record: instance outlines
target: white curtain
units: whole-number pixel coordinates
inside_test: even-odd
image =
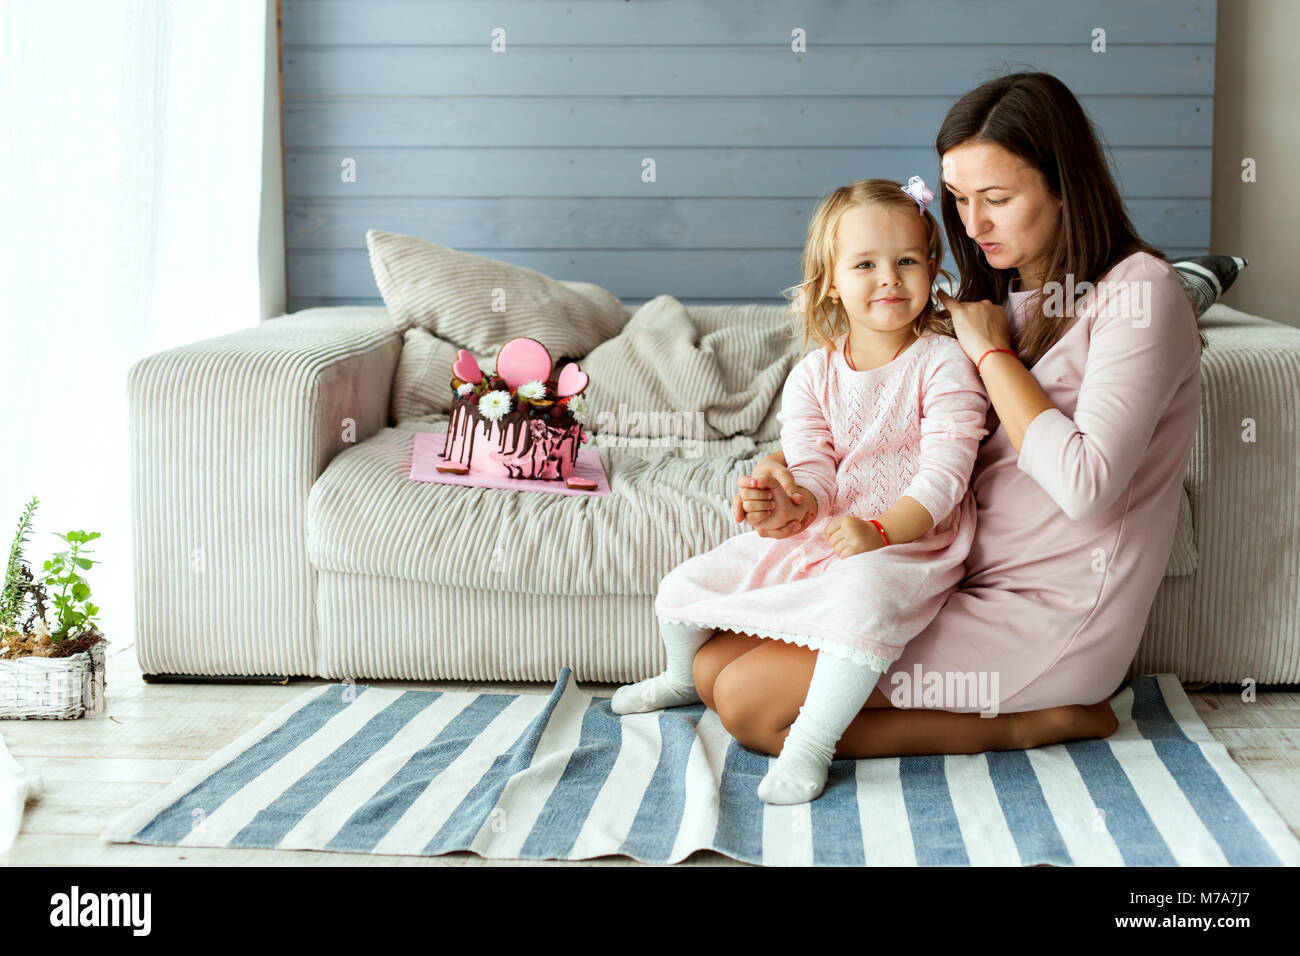
[[[100,531],[93,558],[105,562],[85,571],[111,654],[133,640],[126,385],[129,366],[146,354],[258,324],[263,310],[259,289],[259,231],[261,223],[268,0],[0,0],[0,363],[4,412],[0,432],[0,576],[23,505],[35,494],[40,500],[26,557],[34,572],[64,543],[53,532]],[[279,173],[279,141],[273,166]]]

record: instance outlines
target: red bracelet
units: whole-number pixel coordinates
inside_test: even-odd
[[[1016,353],[1009,349],[999,348],[995,348],[986,351],[977,362],[977,374],[981,374],[979,370],[980,364],[988,354],[995,352],[1006,352],[1009,354],[1016,355]]]
[[[873,524],[880,533],[885,542],[886,546],[890,544],[889,540],[885,532],[883,527],[879,521],[875,519],[867,519],[869,523]]]

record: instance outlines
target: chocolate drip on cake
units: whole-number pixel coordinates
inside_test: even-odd
[[[442,455],[444,460],[458,460],[467,467],[471,465],[474,447],[471,432],[476,423],[470,412],[470,404],[459,396],[452,409]]]
[[[480,435],[489,449],[497,448],[501,457],[518,460],[527,457],[527,467],[509,460],[500,462],[510,479],[563,480],[565,471],[560,458],[567,458],[570,472],[576,465],[582,437],[582,426],[566,408],[564,415],[553,417],[549,414],[550,406],[536,406],[547,414],[533,415],[530,403],[516,400],[516,407],[496,421],[483,417],[476,403],[471,403],[463,396],[457,396],[450,415],[442,456],[443,460],[455,460],[471,468],[476,436]],[[549,435],[556,436],[554,443],[534,441],[533,425],[536,421]],[[551,461],[555,466],[555,475],[549,477],[545,474]],[[563,452],[566,441],[569,445],[567,454]]]

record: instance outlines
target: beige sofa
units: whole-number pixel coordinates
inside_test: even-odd
[[[779,443],[743,435],[709,443],[691,458],[680,448],[601,447],[613,494],[597,499],[552,495],[524,511],[517,494],[410,481],[406,477],[414,431],[442,429],[440,414],[390,427],[390,392],[404,339],[384,307],[313,308],[142,359],[130,371],[131,480],[138,660],[145,675],[298,675],[316,678],[553,681],[563,664],[581,681],[629,682],[659,671],[666,663],[651,607],[657,582],[674,564],[743,530],[729,515],[736,478]],[[1186,480],[1177,538],[1130,675],[1169,670],[1185,681],[1300,682],[1300,621],[1296,572],[1300,543],[1300,416],[1300,330],[1215,304],[1201,320],[1211,342],[1203,357],[1203,408]],[[694,492],[682,496],[664,475],[685,479]],[[1253,421],[1254,442],[1243,440],[1246,419]]]

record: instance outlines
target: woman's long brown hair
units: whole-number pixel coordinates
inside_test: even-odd
[[[1041,171],[1051,195],[1062,200],[1060,229],[1048,254],[1044,281],[1066,285],[1066,275],[1073,275],[1075,289],[1085,282],[1094,284],[1118,262],[1139,250],[1168,261],[1164,253],[1142,240],[1130,220],[1103,154],[1100,135],[1074,95],[1059,78],[1044,72],[1018,72],[986,82],[963,95],[950,107],[934,143],[940,157],[955,146],[973,143],[994,143]],[[966,232],[953,195],[940,184],[943,219],[950,250],[961,275],[956,299],[1004,303],[1015,269],[993,269]],[[1070,307],[1053,316],[1044,315],[1045,296],[1041,292],[1029,298],[1031,309],[1018,342],[1013,334],[1013,347],[1028,368],[1054,345],[1075,313]],[[1199,331],[1202,350],[1209,343],[1203,330]]]

